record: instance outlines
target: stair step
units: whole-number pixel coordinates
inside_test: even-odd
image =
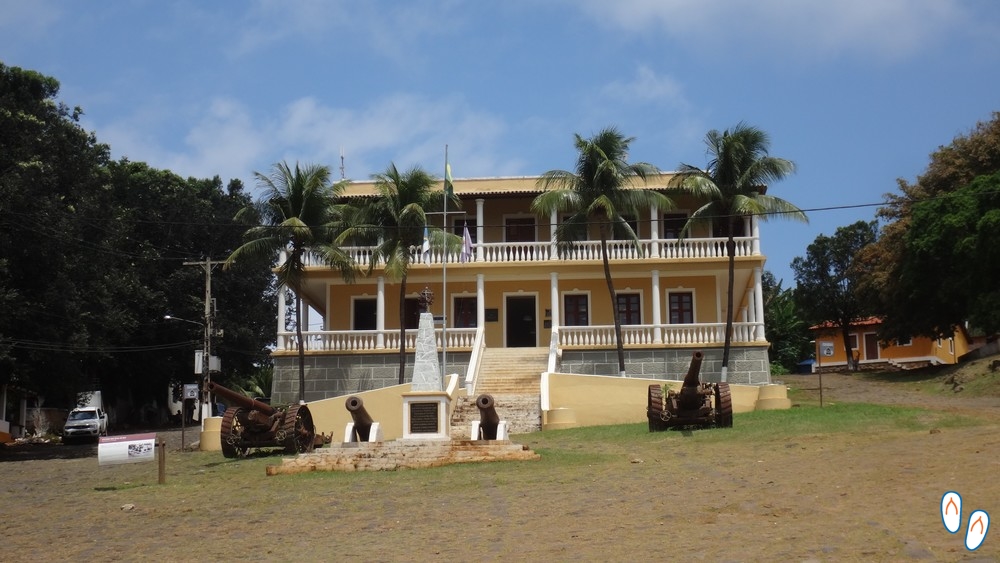
[[[486,348],[483,353],[477,378],[475,396],[466,397],[457,405],[452,417],[452,436],[468,437],[472,421],[479,419],[479,412],[475,404],[476,396],[487,393],[494,397],[497,411],[501,418],[508,421],[511,434],[538,431],[541,426],[540,393],[540,375],[548,367],[548,348]]]

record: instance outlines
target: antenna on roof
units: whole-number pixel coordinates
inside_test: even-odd
[[[342,146],[340,149],[340,171],[342,180],[346,179],[345,170],[345,164],[344,151]]]

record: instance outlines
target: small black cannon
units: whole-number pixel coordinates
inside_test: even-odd
[[[367,411],[361,398],[356,396],[349,396],[345,403],[345,407],[351,414],[353,422],[345,436],[345,442],[366,442],[370,441],[373,427],[377,430],[378,426]]]
[[[664,430],[675,427],[732,427],[733,422],[731,393],[729,383],[701,383],[699,377],[703,356],[702,352],[696,350],[692,356],[692,360],[679,392],[664,385],[655,384],[649,385],[647,415],[650,432]]]
[[[224,413],[221,428],[221,443],[223,455],[228,458],[245,457],[251,448],[283,448],[286,453],[290,454],[311,452],[315,446],[316,438],[315,429],[310,411],[306,405],[292,405],[285,407],[275,407],[245,396],[213,382],[208,382],[208,390],[236,405],[228,408]]]
[[[490,394],[482,394],[477,397],[476,404],[480,413],[480,418],[477,435],[472,436],[473,439],[490,440],[498,440],[498,430],[501,425],[501,421],[495,407],[495,400]],[[506,435],[504,437],[500,439],[506,439]]]

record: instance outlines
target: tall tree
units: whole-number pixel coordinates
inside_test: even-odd
[[[857,370],[858,366],[854,361],[849,337],[851,324],[871,315],[870,303],[863,292],[859,291],[859,284],[866,274],[863,262],[857,259],[860,251],[877,240],[877,222],[858,221],[851,225],[838,228],[833,236],[819,235],[807,249],[806,258],[796,257],[791,265],[797,283],[796,298],[801,311],[813,324],[830,323],[840,329],[847,357],[852,369]]]
[[[922,335],[934,338],[952,335],[954,327],[967,322],[991,335],[1000,330],[1000,251],[996,242],[1000,239],[1000,172],[975,178],[969,185],[951,192],[948,196],[926,200],[913,205],[902,261],[898,268],[899,279],[895,281],[899,294],[908,296],[906,302],[893,303],[884,328],[884,337]]]
[[[384,172],[373,175],[376,195],[358,206],[353,217],[347,220],[347,226],[337,240],[374,243],[375,247],[370,256],[369,271],[380,264],[384,264],[384,274],[388,279],[400,281],[399,300],[399,365],[398,378],[399,384],[404,383],[406,360],[406,315],[405,306],[407,278],[415,250],[422,248],[427,222],[426,213],[440,203],[443,193],[433,190],[438,180],[417,165],[401,173],[394,163],[390,163]]]
[[[877,216],[884,221],[879,240],[864,251],[864,259],[872,265],[871,277],[866,282],[872,295],[878,296],[880,310],[885,315],[884,338],[918,334],[932,335],[937,330],[948,331],[950,327],[942,326],[934,327],[923,322],[906,326],[917,319],[903,320],[915,313],[909,293],[914,287],[904,288],[902,282],[909,279],[903,272],[909,258],[907,251],[910,237],[921,238],[921,233],[911,233],[915,208],[921,202],[948,196],[967,187],[979,176],[987,176],[1000,171],[1000,112],[994,112],[990,120],[977,123],[969,132],[955,137],[950,144],[940,147],[930,155],[927,169],[912,184],[902,179],[897,180],[899,192],[884,194],[886,205],[878,209]],[[931,285],[930,277],[926,275],[922,280]],[[933,287],[927,287],[926,292],[936,291]],[[977,261],[975,266],[981,266],[983,261]]]
[[[355,273],[354,266],[349,256],[333,243],[338,212],[335,201],[345,186],[344,182],[331,184],[329,167],[319,165],[291,166],[284,162],[275,164],[270,174],[254,173],[259,188],[263,190],[261,197],[253,204],[240,210],[236,215],[237,220],[259,223],[249,228],[244,235],[246,242],[232,252],[225,262],[225,268],[231,267],[242,258],[274,257],[282,252],[286,253],[285,259],[279,263],[276,271],[278,284],[289,287],[295,292],[296,314],[296,333],[298,349],[299,397],[300,403],[305,401],[305,347],[302,334],[302,284],[309,254],[321,257],[326,263],[338,269],[345,280],[352,281]]]
[[[782,199],[766,194],[769,184],[783,179],[795,171],[794,162],[769,155],[770,139],[766,132],[741,122],[730,130],[708,132],[705,139],[709,161],[705,169],[681,163],[677,183],[682,190],[708,202],[691,214],[682,234],[686,236],[692,226],[701,223],[718,227],[727,239],[726,248],[728,257],[727,314],[722,364],[722,379],[726,380],[732,339],[735,266],[735,241],[746,217],[756,216],[763,220],[774,217],[807,221],[806,215],[794,205]]]
[[[575,134],[575,146],[579,154],[574,171],[551,170],[541,176],[537,184],[545,189],[532,201],[531,210],[540,216],[547,217],[553,212],[571,213],[570,217],[559,224],[556,230],[557,240],[564,245],[586,237],[588,225],[596,223],[599,231],[605,279],[612,306],[620,375],[625,376],[625,363],[617,296],[613,283],[608,256],[607,241],[612,236],[638,243],[638,237],[626,220],[627,216],[638,217],[640,212],[656,205],[660,210],[673,209],[673,202],[661,193],[642,189],[631,189],[636,182],[658,172],[655,166],[647,163],[631,163],[627,161],[629,147],[635,138],[625,136],[614,127],[607,127],[588,139]]]
[[[0,302],[4,313],[0,317],[0,384],[11,382],[51,400],[50,404],[72,401],[71,396],[99,373],[94,368],[102,354],[84,354],[91,342],[91,331],[102,326],[101,311],[91,306],[90,286],[103,277],[105,263],[114,257],[104,243],[103,223],[112,207],[102,188],[109,149],[78,125],[82,111],[56,102],[60,82],[39,73],[0,64]]]

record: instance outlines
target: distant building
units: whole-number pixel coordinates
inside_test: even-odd
[[[903,340],[880,342],[877,333],[882,321],[876,316],[853,322],[848,330],[853,358],[861,368],[891,366],[904,369],[934,365],[953,364],[958,363],[959,358],[971,350],[971,338],[963,327],[956,328],[950,337],[933,339],[928,337],[916,336]],[[810,327],[816,344],[816,369],[834,368],[849,369],[841,328],[831,321]]]

